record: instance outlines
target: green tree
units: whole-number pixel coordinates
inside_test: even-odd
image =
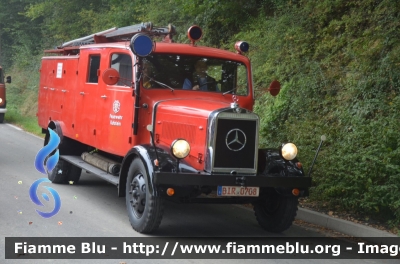
[[[0,45],[1,49],[0,54],[0,63],[9,68],[10,68],[14,61],[18,61],[22,65],[28,66],[31,62],[28,58],[33,54],[37,54],[41,42],[40,29],[40,21],[33,22],[24,16],[25,6],[35,1],[31,0],[0,0]]]

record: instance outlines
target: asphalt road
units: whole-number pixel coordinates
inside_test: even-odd
[[[52,186],[60,196],[62,204],[61,209],[58,214],[50,218],[43,218],[36,213],[37,206],[30,200],[29,189],[33,182],[40,178],[47,177],[35,169],[34,162],[37,153],[43,146],[43,140],[7,124],[0,124],[0,175],[1,179],[0,192],[0,263],[117,263],[205,263],[241,263],[245,261],[249,263],[265,263],[266,260],[242,260],[238,259],[222,260],[208,260],[196,259],[178,260],[156,259],[150,260],[116,259],[76,260],[28,260],[23,258],[14,260],[5,259],[5,237],[152,237],[156,236],[171,237],[263,237],[267,238],[275,236],[284,237],[322,237],[322,234],[294,225],[288,230],[278,235],[266,232],[260,227],[251,211],[235,205],[176,204],[172,203],[166,203],[164,216],[159,230],[151,236],[143,235],[134,231],[131,227],[127,216],[124,198],[118,198],[116,187],[94,176],[84,172],[78,185],[57,185],[49,183],[44,183],[39,187],[45,190],[43,186]],[[347,263],[350,261],[341,259],[317,260],[268,260],[269,263]],[[351,260],[352,263],[399,263],[394,260]],[[50,201],[44,205],[50,208],[54,208],[54,202]]]

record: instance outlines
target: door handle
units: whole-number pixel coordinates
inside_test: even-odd
[[[99,96],[104,99],[108,97],[105,95],[101,95],[103,96]]]
[[[84,92],[80,92],[80,95],[84,95],[85,93]]]

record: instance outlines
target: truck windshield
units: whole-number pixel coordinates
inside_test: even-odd
[[[151,54],[143,60],[143,87],[147,89],[158,88],[168,88],[199,91],[225,93],[233,93],[239,95],[248,95],[248,82],[246,66],[240,62],[223,59],[194,56],[187,56],[163,54]]]

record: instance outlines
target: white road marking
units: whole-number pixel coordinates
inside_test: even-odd
[[[10,124],[7,123],[5,124],[17,130],[22,131],[24,130],[20,128]]]
[[[38,136],[29,132],[25,131],[22,129],[16,126],[6,123],[5,124],[5,125],[9,126],[19,131],[23,131],[28,134],[39,139],[43,140],[43,137]]]

